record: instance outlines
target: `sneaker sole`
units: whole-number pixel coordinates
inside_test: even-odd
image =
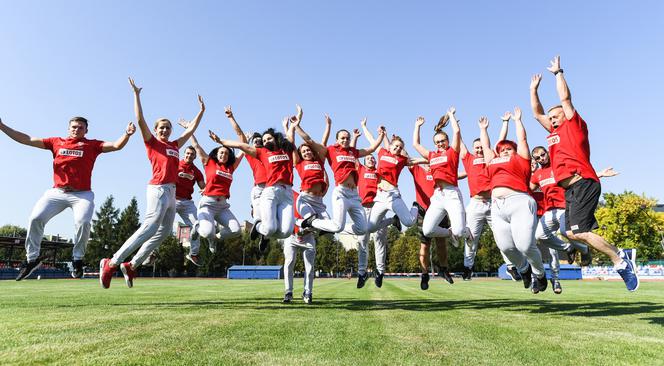
[[[127,273],[126,267],[122,265],[120,265],[120,268],[123,274],[125,281],[125,282],[129,289],[133,287],[133,280],[129,279],[129,277]]]
[[[19,281],[20,281],[29,277],[38,269],[41,267],[42,263],[41,260],[33,269],[24,276],[16,280]]]
[[[631,265],[632,269],[632,271],[634,274],[637,280],[637,284],[635,288],[631,290],[627,290],[631,292],[637,291],[640,285],[640,280],[637,273],[636,268],[636,248],[632,249],[631,249],[631,256],[628,256],[629,261],[629,265]]]
[[[194,265],[198,267],[202,266],[201,265],[196,263],[195,260],[194,262],[190,255],[188,255],[187,254],[186,259],[189,261]]]
[[[108,259],[104,258],[100,260],[100,268],[99,281],[102,288],[107,289],[110,287],[110,282],[108,287],[104,286],[104,284],[102,280],[102,276],[104,265]]]

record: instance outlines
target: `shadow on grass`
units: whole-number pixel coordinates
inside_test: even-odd
[[[480,310],[487,309],[499,310],[507,312],[526,312],[534,314],[553,315],[562,315],[576,317],[597,317],[631,315],[663,315],[662,317],[652,317],[644,318],[652,323],[664,326],[664,306],[658,303],[646,302],[564,302],[532,299],[532,300],[496,299],[458,301],[454,300],[409,299],[401,300],[375,300],[324,298],[315,298],[315,304],[307,305],[297,300],[290,304],[282,304],[279,298],[255,298],[253,299],[230,299],[219,301],[183,301],[131,304],[108,304],[114,306],[158,307],[202,309],[207,308],[211,309],[284,310],[297,310],[308,309],[312,311],[331,310],[366,311],[387,311],[391,310],[416,311]]]

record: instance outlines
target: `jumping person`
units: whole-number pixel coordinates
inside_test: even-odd
[[[310,223],[315,228],[335,233],[344,230],[347,212],[350,216],[352,223],[350,229],[354,235],[363,235],[367,230],[367,218],[357,190],[358,174],[356,163],[358,158],[369,155],[378,148],[384,137],[385,131],[379,128],[377,140],[368,149],[360,149],[350,146],[351,138],[349,131],[343,129],[336,132],[336,144],[326,147],[316,142],[303,130],[301,125],[297,124],[296,131],[301,137],[318,155],[321,159],[326,158],[333,172],[336,185],[332,193],[333,213],[333,227],[328,227],[326,220],[315,219]]]
[[[494,238],[498,247],[517,268],[521,275],[525,289],[531,287],[531,291],[536,294],[547,289],[547,281],[542,262],[541,254],[535,243],[534,237],[537,223],[536,212],[536,203],[528,193],[528,183],[531,175],[530,154],[526,136],[526,132],[521,120],[521,111],[517,106],[513,115],[516,127],[517,143],[509,140],[504,140],[497,143],[495,153],[491,148],[490,142],[487,130],[489,122],[485,116],[480,119],[480,136],[485,158],[488,162],[487,170],[491,180],[492,196],[491,212]]]
[[[302,249],[303,259],[305,269],[304,280],[304,289],[302,297],[305,304],[312,304],[312,296],[316,250],[316,242],[315,237],[311,229],[302,229],[296,226],[292,235],[285,239],[283,243],[284,263],[284,276],[285,292],[283,300],[284,303],[290,303],[293,298],[293,280],[294,274],[293,272],[296,259],[297,248]],[[294,211],[296,219],[303,219],[296,207]],[[293,192],[296,202],[298,199],[298,192]]]
[[[413,136],[413,145],[420,155],[428,161],[434,178],[435,190],[431,200],[431,204],[424,217],[422,227],[424,235],[428,237],[451,237],[453,244],[458,245],[457,237],[473,240],[470,232],[465,223],[465,213],[462,196],[458,188],[458,165],[461,135],[458,121],[455,116],[455,108],[451,107],[435,128],[433,140],[436,146],[436,151],[430,151],[420,144],[420,129],[425,121],[423,117],[419,117],[416,121]],[[450,145],[448,135],[441,129],[447,124],[448,120],[452,122],[453,137]],[[445,229],[438,226],[446,214],[450,218],[451,230]]]
[[[201,96],[197,96],[200,107],[199,112],[180,137],[175,140],[169,140],[172,132],[172,124],[167,118],[159,118],[154,125],[154,136],[150,130],[144,118],[140,98],[141,88],[135,85],[134,80],[130,78],[129,82],[133,90],[135,112],[138,123],[152,168],[152,179],[148,182],[147,193],[147,207],[144,222],[134,234],[126,240],[119,250],[110,258],[103,258],[100,262],[100,282],[103,288],[109,288],[113,276],[119,265],[128,287],[133,287],[133,281],[137,274],[136,268],[145,261],[152,251],[156,249],[167,236],[171,234],[176,212],[176,183],[178,178],[179,150],[193,134],[201,121],[205,110],[205,105]],[[129,256],[138,249],[130,262],[122,262]]]
[[[233,180],[233,174],[242,160],[244,153],[240,153],[236,156],[233,150],[223,144],[206,153],[199,144],[196,138],[192,135],[191,139],[192,145],[196,150],[205,169],[206,181],[205,189],[198,206],[198,217],[199,221],[198,230],[199,234],[207,239],[211,253],[216,253],[216,239],[223,240],[241,235],[239,222],[231,211],[228,201],[230,197],[230,190]],[[216,142],[220,140],[216,134],[210,132],[211,139]],[[219,228],[218,236],[214,235],[218,226]]]
[[[19,281],[29,276],[40,266],[43,259],[40,255],[41,243],[45,226],[49,220],[67,208],[71,208],[74,215],[74,230],[73,265],[72,278],[83,278],[83,261],[91,227],[91,221],[94,210],[94,194],[91,189],[91,180],[94,164],[98,155],[102,153],[117,151],[124,147],[135,130],[134,124],[130,122],[127,126],[123,135],[114,142],[90,140],[85,137],[88,131],[88,120],[82,117],[73,117],[69,122],[68,137],[35,138],[11,128],[0,121],[0,130],[12,139],[21,144],[51,151],[53,155],[54,187],[45,192],[35,205],[30,216],[25,244],[26,254],[26,261],[22,263],[16,280]]]
[[[551,134],[547,137],[552,169],[556,183],[565,190],[565,218],[568,238],[586,243],[609,257],[620,275],[629,291],[636,291],[639,286],[639,279],[635,270],[636,249],[620,249],[609,243],[601,236],[592,232],[599,227],[594,215],[601,193],[601,186],[596,173],[590,162],[590,150],[587,125],[578,113],[572,103],[571,94],[560,65],[560,57],[556,55],[548,69],[556,77],[556,87],[561,104],[553,107],[545,114],[537,92],[542,77],[539,73],[532,77],[530,85],[531,106],[536,120]]]
[[[217,138],[215,141],[229,148],[238,148],[248,155],[257,158],[265,168],[266,174],[266,186],[260,196],[260,213],[259,220],[254,224],[249,238],[254,240],[260,237],[259,249],[263,251],[267,248],[268,238],[273,237],[279,239],[285,239],[291,235],[294,227],[292,186],[293,182],[293,167],[292,154],[295,149],[293,126],[286,137],[271,127],[262,134],[263,147],[255,147],[241,141],[225,140]],[[299,111],[297,118],[301,117]]]
[[[460,157],[467,175],[470,194],[470,201],[466,209],[466,223],[473,239],[465,242],[464,249],[464,268],[462,274],[463,280],[469,280],[472,278],[474,262],[478,248],[481,234],[486,223],[492,228],[491,215],[491,187],[481,142],[479,138],[473,140],[473,152],[469,152],[462,138],[460,144]],[[502,125],[498,141],[504,140],[508,134],[509,117],[505,114],[502,118]],[[506,262],[510,261],[500,252]],[[512,273],[516,270],[512,268]]]

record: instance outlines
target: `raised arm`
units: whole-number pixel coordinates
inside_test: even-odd
[[[357,145],[357,141],[358,139],[362,134],[359,129],[355,128],[354,130],[353,128],[353,135],[349,146],[355,148]]]
[[[491,147],[490,141],[487,130],[489,125],[489,118],[482,116],[479,121],[480,135],[480,139],[483,149],[485,161],[487,163],[491,161],[495,157],[495,153]]]
[[[234,169],[238,169],[237,168],[241,162],[245,155],[246,154],[242,151],[241,151],[236,154],[236,159],[233,166]]]
[[[612,167],[608,167],[597,173],[598,178],[608,177],[612,177],[618,175],[619,173],[615,171]]]
[[[460,146],[459,157],[462,161],[465,158],[468,153],[468,150],[462,138],[460,138]]]
[[[458,121],[455,116],[455,108],[451,106],[447,113],[451,122],[452,128],[452,135],[451,148],[457,152],[459,152],[460,148],[460,144],[461,136],[460,129]]]
[[[134,107],[136,119],[144,141],[146,142],[153,138],[151,131],[144,118],[140,97],[140,93],[142,90],[142,88],[136,86],[134,81],[130,76],[129,81],[132,88],[134,95]]]
[[[241,150],[245,153],[253,157],[256,157],[256,149],[248,144],[240,141],[230,140],[223,140],[218,137],[213,131],[209,131],[209,135],[212,140],[217,143],[221,145],[225,146],[229,148],[237,148]]]
[[[238,140],[245,143],[248,143],[248,140],[245,134],[237,122],[235,118],[230,105],[226,106],[224,111],[231,124],[232,127],[238,137]]]
[[[209,156],[205,151],[199,144],[195,135],[192,135],[190,139],[193,148],[195,149],[198,156],[203,166],[207,165],[208,159],[209,161]]]
[[[428,163],[428,159],[427,159],[419,157],[417,158],[409,158],[408,161],[407,165],[410,166],[421,164],[426,164]]]
[[[509,126],[509,122],[511,118],[511,114],[508,110],[501,118],[502,124],[499,136],[497,142],[505,140],[507,137]]]
[[[326,147],[315,141],[303,130],[301,124],[298,123],[295,129],[295,131],[312,149],[316,151],[320,159],[324,159],[327,155],[327,151]]]
[[[34,138],[26,134],[19,131],[13,129],[3,123],[0,118],[0,130],[6,134],[10,138],[17,142],[25,145],[43,149],[47,149],[45,145],[42,138]]]
[[[575,109],[572,103],[570,90],[564,77],[563,70],[560,65],[560,56],[556,56],[551,62],[551,66],[547,69],[553,73],[556,78],[556,87],[563,110],[566,118],[571,119],[575,113]]]
[[[378,148],[385,137],[385,130],[383,126],[378,127],[378,137],[370,147],[366,149],[359,149],[359,157],[363,157],[364,156],[369,155],[374,152]]]
[[[516,127],[517,143],[517,152],[522,158],[530,160],[530,150],[528,145],[526,131],[524,127],[521,119],[522,115],[521,109],[517,106],[515,107],[513,115]]]
[[[530,98],[532,111],[535,118],[547,131],[551,131],[552,127],[551,122],[545,112],[538,95],[538,88],[540,84],[542,76],[541,74],[536,74],[531,78],[530,89]]]
[[[186,142],[193,134],[199,125],[205,111],[205,105],[202,97],[198,94],[198,100],[200,108],[199,112],[197,114],[193,120],[189,124],[187,128],[180,137],[177,141],[179,146],[183,146]]]
[[[425,123],[424,117],[420,116],[416,119],[413,135],[413,145],[416,150],[423,158],[428,159],[429,152],[424,146],[420,144],[420,130],[421,126]]]
[[[365,118],[364,117],[361,121],[361,126],[363,134],[364,132],[365,137],[368,141],[370,145],[373,145],[375,141],[375,139],[371,132],[370,131],[367,126],[367,119]]]
[[[122,149],[126,145],[129,140],[130,136],[134,134],[136,130],[135,125],[130,121],[123,134],[119,139],[114,142],[104,142],[102,146],[102,151],[103,153],[115,151]]]
[[[323,135],[321,141],[321,145],[326,146],[327,146],[331,129],[331,120],[328,114],[325,114],[325,127]]]

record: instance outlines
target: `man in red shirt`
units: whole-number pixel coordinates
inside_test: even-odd
[[[11,128],[0,121],[0,130],[16,141],[22,144],[51,151],[53,155],[54,187],[46,191],[33,208],[28,227],[28,233],[25,243],[27,260],[23,263],[16,279],[18,282],[30,275],[41,265],[40,246],[45,226],[49,220],[67,208],[71,208],[74,214],[75,228],[72,277],[80,279],[83,275],[83,260],[91,226],[91,221],[94,210],[94,194],[91,190],[91,180],[92,172],[97,156],[102,153],[120,150],[124,147],[135,130],[134,124],[130,122],[127,126],[124,134],[114,142],[106,142],[84,138],[88,131],[88,120],[82,117],[73,117],[69,122],[68,137],[35,138]]]
[[[198,258],[200,243],[198,232],[198,223],[197,208],[192,198],[195,183],[201,189],[205,189],[205,181],[202,172],[193,164],[196,157],[196,151],[194,147],[188,146],[185,150],[184,157],[180,162],[178,168],[178,178],[176,182],[176,212],[187,226],[191,226],[191,236],[190,251],[186,258],[196,266],[200,265]]]
[[[542,76],[538,74],[532,77],[530,87],[531,105],[535,117],[550,134],[547,138],[553,174],[557,185],[565,189],[565,221],[568,238],[586,243],[608,256],[623,279],[629,291],[635,291],[639,285],[639,280],[635,270],[635,261],[636,251],[632,249],[620,250],[592,231],[599,227],[594,215],[601,193],[601,186],[596,173],[590,162],[590,153],[587,124],[580,116],[572,104],[571,95],[560,64],[560,57],[556,56],[548,69],[556,78],[556,86],[561,104],[553,107],[545,114],[537,92]]]

